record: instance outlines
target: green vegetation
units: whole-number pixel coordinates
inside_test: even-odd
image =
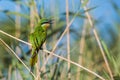
[[[49,1],[46,3],[53,3],[49,9],[49,11],[46,9],[48,5],[45,5],[44,1],[40,0],[36,1],[38,0],[29,0],[25,2],[21,0],[11,0],[10,2],[14,3],[16,5],[15,7],[15,11],[5,10],[0,10],[0,46],[0,80],[56,80],[120,80],[120,63],[119,65],[120,57],[120,33],[119,35],[120,30],[119,25],[120,27],[120,23],[115,21],[112,23],[116,31],[115,32],[108,28],[109,26],[110,25],[105,25],[106,28],[108,32],[109,33],[105,32],[101,33],[97,25],[102,24],[102,20],[100,19],[96,20],[92,14],[91,12],[102,6],[98,5],[100,6],[87,7],[88,3],[92,0],[86,0],[83,2],[78,3],[76,4],[80,5],[76,12],[69,9],[71,8],[76,9],[74,0],[70,0],[72,2],[72,6],[68,0],[64,0],[65,8],[65,12],[60,11],[60,8],[64,6],[61,4],[60,6],[59,1]],[[38,52],[38,60],[34,67],[35,67],[33,72],[30,72],[30,59],[32,55],[32,49],[33,44],[31,44],[29,38],[31,33],[35,31],[35,25],[38,25],[38,22],[42,19],[40,18],[44,18],[53,19],[53,25],[52,23],[47,31],[47,37],[46,41],[43,46],[43,50],[36,51]],[[120,10],[116,4],[111,0],[108,0],[118,17],[119,15],[120,17]],[[101,36],[101,34],[106,35],[108,34],[111,35],[110,42],[107,38],[108,41]],[[7,17],[2,20],[2,15],[6,16]],[[37,35],[39,39],[41,36]],[[24,8],[28,10],[23,10]],[[70,7],[67,6],[69,5]]]

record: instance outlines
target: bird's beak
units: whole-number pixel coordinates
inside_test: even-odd
[[[48,21],[48,23],[53,24],[54,20],[52,19]]]

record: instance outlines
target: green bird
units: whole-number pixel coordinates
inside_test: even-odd
[[[39,50],[41,49],[42,51],[42,46],[46,39],[47,35],[47,30],[51,23],[51,20],[49,20],[45,18],[44,18],[40,20],[36,26],[34,32],[30,34],[30,42],[32,45],[32,55],[30,61],[31,70],[33,73],[34,66],[38,59],[38,55],[37,55]]]

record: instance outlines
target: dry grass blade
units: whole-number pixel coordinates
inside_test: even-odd
[[[15,56],[25,67],[32,75],[35,79],[36,77],[30,70],[27,66],[16,54],[4,41],[0,38],[0,40],[3,44],[3,45],[9,49]]]
[[[83,65],[83,59],[81,55],[83,55],[85,46],[85,41],[86,29],[86,24],[85,26],[86,22],[87,21],[85,21],[82,31],[82,35],[80,41],[79,45],[80,44],[79,52],[80,54],[78,58],[78,63],[81,65]],[[80,78],[80,73],[81,72],[77,73],[77,80],[81,79]],[[77,71],[80,71],[80,69],[79,67]]]
[[[113,78],[112,72],[110,68],[109,64],[105,55],[105,53],[102,47],[102,45],[100,41],[99,37],[95,28],[94,27],[91,17],[88,12],[85,12],[91,27],[93,27],[93,33],[98,44],[101,52],[104,60],[109,73],[110,74],[111,80],[115,80]],[[85,8],[84,6],[84,10],[87,10],[86,6]],[[83,2],[82,0],[81,2]]]
[[[47,53],[48,53],[61,59],[75,65],[79,67],[80,68],[81,68],[90,73],[94,75],[102,80],[106,80],[104,78],[92,71],[82,66],[77,63],[67,59],[56,54],[54,54],[54,53],[47,50],[42,50],[45,51]]]
[[[56,43],[51,52],[54,52],[57,46],[67,31],[70,26],[74,20],[76,18],[73,18],[68,25],[64,31],[61,36]],[[51,59],[52,55],[50,54],[47,58],[43,65],[44,66],[40,69],[43,70],[44,68],[44,67],[47,63],[50,57]]]
[[[0,33],[1,33],[10,37],[14,39],[23,43],[31,46],[31,44],[29,44],[29,43],[17,38],[1,30],[0,29]]]
[[[69,60],[58,55],[53,53],[54,52],[51,52],[47,50],[43,50],[44,52],[49,53],[52,55],[64,60],[68,62],[81,68],[90,73],[94,75],[102,80],[106,80],[104,78],[92,71],[82,66],[75,62]],[[0,38],[0,40],[3,44],[4,43],[5,46],[9,49],[10,49],[10,50],[17,58],[18,59],[19,59],[22,64],[26,67],[29,72],[30,70],[23,62],[15,53],[4,41]],[[31,44],[22,40],[21,40],[17,38],[13,38],[15,37],[10,35],[10,37],[22,42],[23,42],[31,46]],[[35,78],[37,77],[32,73],[30,73],[34,75],[34,79]],[[8,33],[7,35],[9,35]],[[1,30],[0,29],[0,31],[1,31]]]
[[[11,80],[11,75],[12,65],[9,65],[8,74],[8,80]]]
[[[70,59],[70,31],[68,26],[67,31],[67,57],[69,61]],[[66,23],[67,25],[66,28],[69,24],[69,5],[68,0],[66,0]],[[71,78],[70,67],[70,63],[68,61],[68,80],[72,79]]]

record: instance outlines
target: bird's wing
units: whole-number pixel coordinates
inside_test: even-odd
[[[38,45],[37,34],[37,32],[33,32],[35,33],[31,33],[30,36],[30,43],[32,44],[32,48],[37,49]]]
[[[39,31],[37,35],[38,37],[37,36],[37,41],[39,45],[38,44],[38,48],[41,48],[46,39],[47,33],[46,31],[42,32],[44,31]]]
[[[32,44],[32,48],[34,44],[34,33],[31,33],[29,38],[30,42]]]
[[[47,32],[46,31],[38,30],[40,31],[35,31],[35,32],[30,34],[30,43],[32,44],[32,48],[36,49],[38,51],[41,47],[45,41],[46,40]]]
[[[33,70],[33,68],[35,67],[33,67],[37,61],[38,58],[36,49],[37,47],[36,38],[37,36],[35,32],[33,33],[31,33],[29,39],[30,37],[30,42],[32,45],[32,55],[30,60],[31,70],[32,72]]]

